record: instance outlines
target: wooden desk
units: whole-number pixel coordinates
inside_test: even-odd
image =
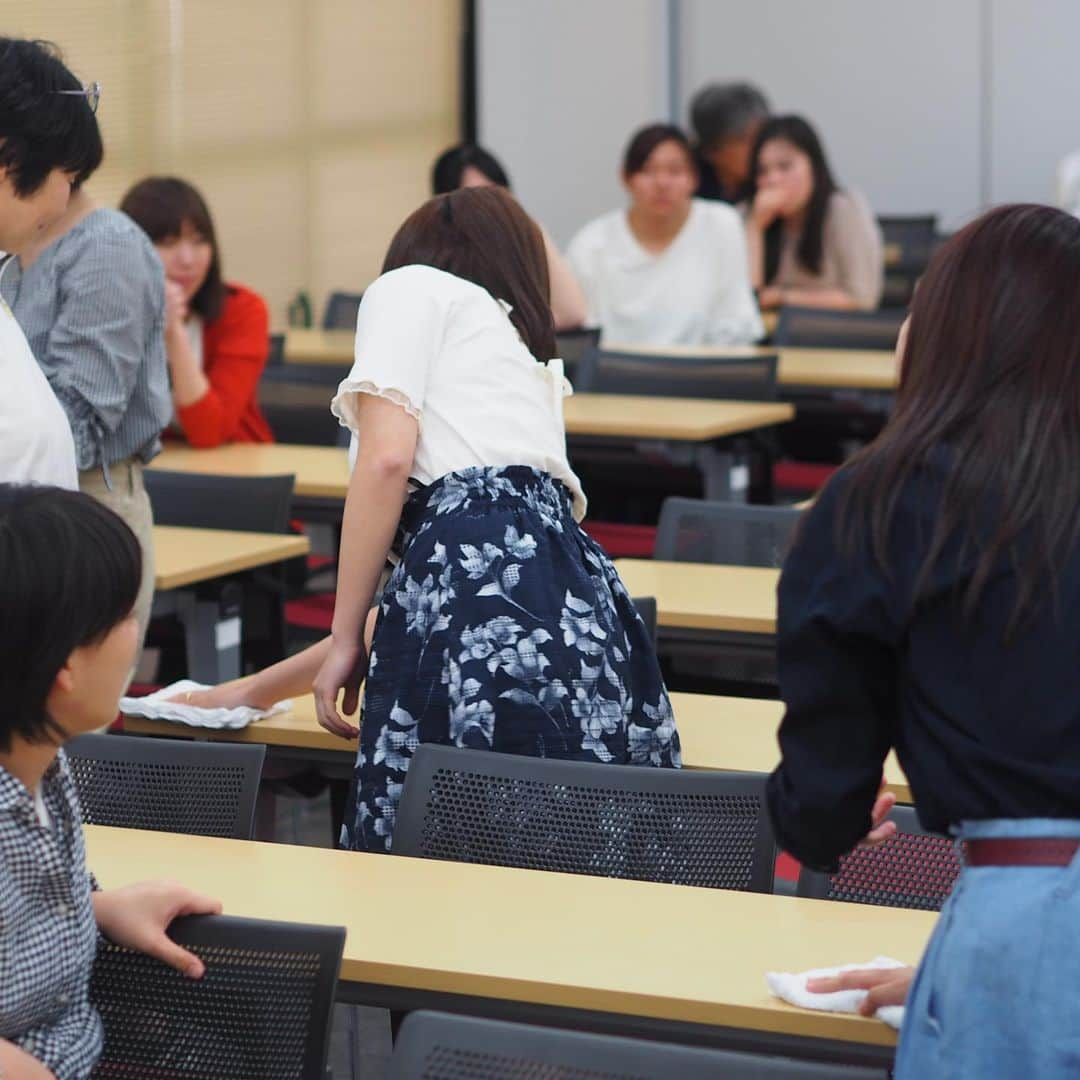
[[[627,346],[612,343],[608,347],[616,351],[659,352],[671,355],[700,355],[747,356],[780,354],[778,381],[783,385],[876,390],[894,390],[898,381],[898,367],[892,350],[854,350],[830,348],[782,348],[747,346],[715,347],[681,347]],[[347,331],[290,330],[286,338],[286,359],[292,363],[352,364],[354,334]]]
[[[656,597],[659,628],[708,630],[744,634],[771,635],[775,633],[776,595],[779,570],[763,568],[632,559],[616,560],[616,567],[631,596]]]
[[[771,772],[779,762],[776,732],[784,711],[782,702],[688,693],[671,693],[671,700],[682,745],[684,768],[726,771]],[[166,721],[129,717],[124,719],[124,732],[139,735],[198,738],[213,741],[263,744],[281,752],[281,756],[332,763],[349,776],[356,758],[356,743],[331,734],[317,724],[313,697],[298,698],[292,711],[253,723],[244,729],[217,731],[191,728]],[[887,787],[904,804],[912,803],[910,787],[892,752],[885,764]]]
[[[792,405],[776,402],[762,403],[582,393],[572,396],[563,402],[567,435],[601,436],[638,439],[657,439],[702,443],[790,421],[796,413]]]
[[[812,388],[887,391],[895,390],[899,379],[899,369],[893,350],[863,350],[831,348],[735,346],[708,347],[704,346],[674,346],[659,348],[652,346],[621,345],[611,344],[610,349],[627,352],[646,353],[652,352],[675,356],[724,357],[733,358],[778,355],[778,381],[780,385]]]
[[[155,555],[155,589],[161,591],[175,589],[304,555],[310,551],[310,543],[306,536],[269,534],[163,526],[155,526],[153,532]]]
[[[183,624],[189,677],[201,682],[215,683],[239,676],[242,632],[240,605],[234,596],[211,595],[204,589],[198,593],[188,587],[307,554],[311,548],[307,537],[288,534],[267,534],[208,529],[155,526],[153,532],[155,552],[155,591],[153,611],[156,615],[175,614]]]
[[[330,365],[352,365],[354,358],[355,331],[349,330],[334,330],[306,329],[294,328],[287,331],[285,337],[284,354],[286,362],[292,363]]]
[[[205,475],[270,476],[291,474],[295,476],[294,495],[304,498],[343,501],[347,493],[349,478],[348,454],[345,448],[289,445],[285,444],[231,444],[209,449],[195,449],[185,445],[167,443],[162,453],[155,458],[150,467],[172,471]]]
[[[885,1024],[855,1016],[812,1012],[785,1005],[770,996],[763,980],[768,969],[798,970],[877,955],[882,950],[913,964],[920,956],[937,917],[929,913],[774,896],[165,833],[86,826],[87,862],[106,889],[165,876],[220,898],[228,915],[346,926],[347,934],[338,998],[400,1008],[447,1007],[483,1014],[509,1007],[513,1017],[574,1015],[594,1028],[679,1037],[691,1025],[707,1039],[725,1042],[725,1029],[765,1033],[773,1045],[787,1037],[834,1040],[833,1050],[856,1052],[859,1045],[892,1048],[896,1036]]]

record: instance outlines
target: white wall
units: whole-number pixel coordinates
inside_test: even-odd
[[[1080,66],[1075,57],[1080,28],[1079,0],[609,0],[478,0],[480,138],[506,161],[519,196],[562,244],[590,217],[622,202],[617,167],[625,141],[636,126],[663,117],[687,123],[687,104],[694,91],[711,80],[749,79],[767,91],[776,110],[802,112],[818,127],[840,183],[863,190],[879,214],[936,212],[944,229],[956,228],[987,204],[1013,200],[1052,201],[1057,161],[1080,144]],[[670,101],[668,24],[672,8],[677,15],[678,101]]]
[[[990,184],[994,201],[1054,201],[1057,164],[1066,154],[1080,148],[1080,124],[1076,118],[1080,96],[1080,65],[1077,61],[1077,44],[1080,40],[1080,4],[1073,0],[989,0],[991,56],[991,99]]]
[[[667,7],[665,0],[479,0],[477,7],[478,65],[478,139],[504,162],[519,199],[563,247],[585,221],[621,203],[623,197],[618,177],[622,149],[633,129],[647,122],[669,117]]]

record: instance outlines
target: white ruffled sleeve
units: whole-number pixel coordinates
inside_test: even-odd
[[[382,397],[400,406],[421,424],[429,369],[441,349],[450,303],[441,287],[441,274],[432,268],[417,265],[399,268],[382,275],[365,291],[358,314],[353,367],[340,385],[331,405],[333,414],[355,433],[358,427],[357,394],[369,394]]]

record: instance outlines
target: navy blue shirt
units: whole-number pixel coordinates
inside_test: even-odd
[[[1006,557],[998,561],[971,617],[962,615],[959,599],[979,558],[956,541],[945,548],[917,605],[912,598],[941,502],[949,457],[942,453],[901,490],[890,536],[889,575],[865,549],[848,556],[837,542],[837,510],[849,474],[836,475],[806,516],[779,583],[778,652],[780,691],[787,708],[780,730],[782,761],[768,784],[768,805],[782,847],[813,868],[828,868],[867,833],[886,754],[895,745],[924,827],[941,833],[962,820],[1037,817],[1080,817],[1080,549],[1076,549],[1034,617],[1006,641],[1006,630],[1015,605],[1016,581]]]

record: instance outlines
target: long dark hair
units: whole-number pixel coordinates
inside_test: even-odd
[[[179,236],[185,222],[206,239],[212,247],[211,263],[205,280],[192,299],[190,307],[208,323],[220,316],[228,290],[223,278],[220,254],[212,219],[207,204],[197,189],[189,183],[176,177],[148,177],[136,183],[127,193],[118,208],[133,219],[146,232],[154,244]]]
[[[508,191],[500,187],[460,188],[431,199],[406,219],[392,240],[382,268],[383,273],[408,265],[420,264],[431,266],[475,283],[513,307],[509,317],[533,356],[542,362],[556,356],[555,333],[549,298],[550,289],[545,248],[540,230]]]
[[[757,178],[761,151],[769,141],[781,139],[790,143],[809,158],[813,175],[813,190],[805,212],[803,227],[796,253],[797,260],[809,273],[820,274],[822,262],[824,225],[830,198],[838,189],[827,162],[821,142],[811,125],[799,115],[783,115],[766,120],[757,136],[752,153],[749,184],[751,201],[758,192]],[[784,222],[778,217],[766,230],[764,277],[766,283],[771,282],[778,272],[783,238]]]
[[[1016,601],[1008,633],[1033,614],[1080,537],[1080,221],[1061,211],[1040,205],[1009,205],[993,209],[950,238],[934,256],[915,295],[902,356],[902,374],[893,415],[877,439],[849,462],[850,482],[840,502],[840,537],[848,550],[868,541],[878,562],[887,572],[890,533],[899,494],[935,453],[949,453],[948,472],[926,554],[915,587],[915,599],[923,596],[948,544],[975,558],[974,570],[961,600],[969,617],[996,567],[1007,557],[1016,577]]]

